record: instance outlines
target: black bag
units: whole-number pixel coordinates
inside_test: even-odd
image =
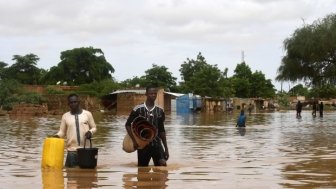
[[[98,152],[98,148],[92,148],[92,144],[91,139],[87,139],[90,140],[90,148],[85,148],[87,138],[86,140],[85,138],[84,143],[84,148],[79,148],[77,149],[78,159],[78,164],[80,168],[88,168],[92,169],[96,167],[97,166]]]

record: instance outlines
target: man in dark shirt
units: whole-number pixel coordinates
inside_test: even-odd
[[[300,101],[299,100],[296,106],[296,113],[297,111],[296,116],[297,118],[301,118],[302,105]]]
[[[165,115],[163,109],[155,105],[155,101],[157,96],[157,87],[146,87],[146,101],[142,104],[138,105],[133,109],[128,118],[125,125],[127,131],[132,140],[133,140],[134,148],[137,149],[138,161],[138,166],[148,166],[151,159],[152,158],[155,166],[166,166],[166,162],[169,157],[169,153],[166,139],[165,126],[164,128]],[[142,149],[138,149],[138,145],[131,131],[131,124],[134,119],[139,116],[144,117],[153,125],[158,129],[158,134],[156,138],[146,146]]]
[[[322,100],[319,105],[319,109],[320,117],[323,117],[323,110],[324,106]]]

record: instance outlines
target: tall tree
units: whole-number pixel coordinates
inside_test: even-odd
[[[182,64],[180,69],[179,70],[181,74],[183,80],[186,82],[190,81],[193,76],[199,71],[202,70],[206,65],[207,67],[207,63],[205,59],[202,55],[200,51],[199,54],[197,56],[196,60],[191,59],[187,58],[187,61],[186,61]]]
[[[289,94],[293,96],[299,95],[303,96],[307,96],[309,92],[308,88],[305,87],[301,84],[297,84],[299,85],[296,85],[289,90],[288,93]]]
[[[152,68],[151,68],[145,71],[145,77],[144,75],[145,81],[148,85],[150,83],[159,87],[162,87],[166,89],[167,90],[174,90],[176,87],[176,78],[174,77],[173,76],[171,72],[169,72],[167,67],[163,66],[159,66],[153,63]]]
[[[91,47],[83,47],[81,48],[74,48],[74,49],[61,52],[61,57],[60,55],[61,62],[57,66],[50,69],[49,73],[45,75],[44,80],[48,83],[54,84],[58,81],[66,82],[70,85],[77,85],[89,83],[96,81],[98,82],[107,79],[112,79],[112,73],[114,73],[114,69],[111,64],[106,61],[103,51],[99,49]]]
[[[12,59],[15,63],[5,70],[4,77],[7,79],[14,79],[18,81],[23,84],[39,84],[39,80],[41,76],[41,71],[40,69],[36,67],[39,57],[36,55],[31,53],[23,56],[19,55],[14,55]]]
[[[267,98],[274,97],[275,95],[275,91],[274,86],[271,81],[270,79],[266,79],[264,74],[260,71],[256,71],[251,75],[250,84],[251,84],[250,89],[250,97],[260,97]]]
[[[222,97],[226,96],[227,97],[231,94],[232,90],[229,90],[228,85],[224,85],[228,82],[227,75],[227,69],[225,69],[223,73],[216,65],[212,65],[208,64],[200,52],[197,56],[196,60],[191,59],[187,58],[187,60],[181,65],[180,72],[182,77],[184,81],[180,83],[180,88],[181,92],[192,92],[199,95],[205,96],[218,97]]]
[[[276,79],[280,81],[304,81],[313,87],[318,87],[330,84],[335,85],[336,83],[336,14],[326,15],[326,17],[315,21],[310,25],[305,25],[301,28],[295,30],[291,37],[287,38],[284,42],[284,47],[287,54],[282,58],[282,62],[278,70],[278,74]]]
[[[250,97],[251,84],[250,82],[252,74],[252,72],[249,66],[244,62],[243,62],[239,64],[238,63],[234,71],[233,79],[235,91],[236,92],[235,96],[245,98]]]
[[[0,80],[4,79],[5,74],[4,76],[5,72],[4,74],[6,68],[4,67],[8,66],[8,64],[2,61],[0,61]]]
[[[223,97],[224,95],[224,88],[222,84],[223,84],[224,78],[224,74],[218,69],[217,65],[212,65],[206,64],[208,65],[203,66],[203,68],[196,72],[187,84],[189,89],[194,93],[203,96],[219,97]]]
[[[238,63],[234,71],[234,74],[232,78],[234,85],[235,93],[236,97],[248,98],[251,97],[264,97],[262,98],[272,97],[275,95],[275,91],[274,86],[271,81],[270,79],[266,79],[264,74],[260,71],[255,71],[253,74],[249,66],[244,62],[243,62],[239,64]]]
[[[122,84],[120,85],[127,88],[138,87],[142,87],[146,86],[146,82],[147,84],[145,77],[143,76],[140,77],[136,76],[131,79],[127,79],[123,81],[119,84]]]

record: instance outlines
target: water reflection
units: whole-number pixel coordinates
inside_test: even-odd
[[[137,173],[127,173],[123,175],[124,188],[128,189],[131,188],[139,188],[137,189],[144,188],[148,188],[163,189],[167,187],[166,183],[168,179],[168,171],[163,168],[149,167],[139,167]]]
[[[237,129],[239,133],[241,136],[245,136],[246,130],[246,128],[244,127],[238,127]]]
[[[41,169],[42,175],[42,181],[43,189],[63,189],[64,187],[64,178],[62,169]]]
[[[79,188],[86,189],[97,188],[98,185],[97,184],[98,179],[97,176],[97,170],[95,169],[86,169],[72,168],[68,168],[70,169],[65,169],[65,174],[66,172],[65,178],[67,178],[66,188],[69,189],[75,189]]]
[[[167,114],[166,123],[167,138],[171,157],[168,162],[168,167],[158,169],[151,167],[138,169],[136,153],[125,153],[121,148],[125,130],[124,126],[127,116],[101,115],[96,118],[98,130],[93,139],[93,145],[99,148],[98,164],[96,169],[90,170],[83,169],[45,170],[41,170],[41,161],[44,137],[56,132],[59,128],[60,116],[32,117],[14,117],[4,116],[0,117],[0,136],[1,140],[0,157],[0,170],[1,188],[13,188],[17,189],[34,188],[172,188],[224,188],[257,188],[336,188],[336,149],[336,131],[335,127],[336,117],[336,112],[325,112],[324,116],[313,118],[310,111],[302,112],[302,119],[295,119],[295,110],[287,112],[262,113],[247,115],[246,128],[236,128],[235,124],[238,114],[209,113],[187,114],[183,115]]]

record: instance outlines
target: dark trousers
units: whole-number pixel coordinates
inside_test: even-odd
[[[164,159],[164,153],[163,148],[161,143],[151,143],[148,145],[143,149],[139,149],[137,150],[138,160],[138,166],[148,166],[151,158],[153,159],[154,165],[155,166],[160,166],[160,160]]]
[[[68,150],[65,164],[65,167],[71,168],[69,167],[74,167],[78,166],[78,158],[77,151],[69,151]]]

